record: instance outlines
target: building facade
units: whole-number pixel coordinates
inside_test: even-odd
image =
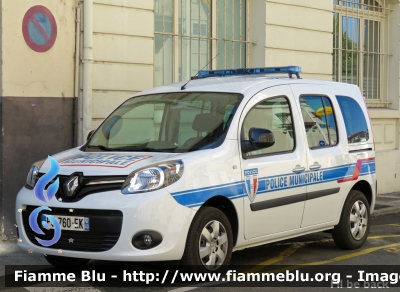
[[[95,129],[113,109],[135,93],[156,86],[189,79],[201,69],[212,69],[296,65],[303,66],[303,78],[330,80],[357,84],[364,93],[373,125],[377,157],[378,193],[400,192],[397,176],[400,171],[399,128],[400,110],[399,106],[400,88],[400,0],[150,0],[2,0],[0,4],[1,45],[0,90],[1,99],[0,110],[2,133],[0,144],[0,237],[14,236],[14,203],[17,192],[23,185],[31,163],[50,155],[83,143],[91,129]],[[158,114],[155,107],[143,114],[143,118]]]

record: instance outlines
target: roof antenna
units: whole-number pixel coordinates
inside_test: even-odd
[[[199,71],[197,73],[195,76],[191,77],[191,79],[181,87],[181,90],[185,90],[186,85],[192,80],[196,78],[200,71],[201,71],[209,65],[219,54],[219,53],[208,63]]]

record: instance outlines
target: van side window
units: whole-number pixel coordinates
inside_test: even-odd
[[[333,106],[329,98],[320,96],[301,96],[300,101],[301,109],[305,127],[308,144],[310,149],[337,145],[338,141],[338,136],[336,123]]]
[[[274,98],[270,98],[259,103],[250,110],[244,121],[242,129],[242,138],[245,140],[249,140],[249,130],[252,128],[261,128],[270,130],[274,134],[275,140],[275,144],[268,148],[247,153],[247,157],[262,155],[268,155],[283,152],[293,151],[295,146],[294,135],[294,131],[291,111],[288,100],[284,97],[276,97]]]
[[[347,134],[348,142],[349,144],[353,143],[364,142],[369,140],[369,132],[366,120],[363,112],[359,104],[353,99],[349,97],[343,96],[337,96],[337,99],[344,118],[345,126]]]

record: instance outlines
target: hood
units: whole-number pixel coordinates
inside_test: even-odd
[[[111,176],[128,175],[135,170],[155,163],[181,159],[194,155],[194,152],[186,153],[132,152],[84,152],[79,150],[79,148],[74,148],[51,156],[59,163],[60,167],[59,175],[70,175],[76,172],[82,172],[84,176]],[[49,160],[46,159],[39,172],[42,173],[48,173],[50,166]]]

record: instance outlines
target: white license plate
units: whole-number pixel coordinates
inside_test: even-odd
[[[57,219],[59,223],[62,230],[84,231],[89,231],[90,229],[90,222],[89,217],[82,217],[68,216],[50,215]],[[43,213],[42,217],[42,221],[46,221],[51,229],[54,229],[54,227],[50,220]]]

